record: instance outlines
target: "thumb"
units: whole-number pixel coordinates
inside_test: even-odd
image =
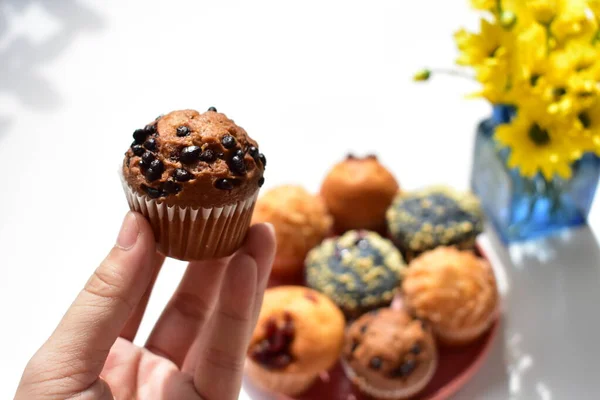
[[[32,376],[34,380],[50,381],[65,394],[74,394],[89,388],[97,380],[112,346],[118,337],[134,308],[139,302],[152,278],[153,268],[152,258],[155,253],[154,237],[150,226],[141,215],[129,211],[124,220],[116,244],[107,257],[95,271],[64,316],[53,334],[31,360],[24,374],[22,385],[28,376]],[[56,383],[62,381],[61,386]]]

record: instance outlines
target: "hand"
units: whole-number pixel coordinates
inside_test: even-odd
[[[235,400],[239,393],[246,350],[258,316],[275,252],[275,239],[270,225],[256,225],[250,229],[243,247],[230,257],[212,261],[190,262],[180,284],[157,322],[144,347],[138,347],[132,343],[144,313],[154,282],[165,258],[156,253],[153,234],[148,222],[140,215],[130,212],[125,218],[115,246],[86,284],[52,335],[28,363],[16,393],[16,400],[61,399],[94,400],[127,400],[132,399],[155,400]]]

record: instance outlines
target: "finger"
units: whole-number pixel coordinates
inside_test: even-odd
[[[229,263],[216,310],[211,320],[210,329],[202,340],[205,346],[200,353],[194,375],[194,383],[201,397],[211,399],[233,400],[237,398],[241,385],[244,360],[250,336],[254,327],[255,302],[257,297],[263,298],[258,288],[259,282],[263,277],[258,277],[258,271],[264,274],[270,267],[258,266],[258,262],[269,264],[274,252],[273,232],[268,227],[260,226],[250,231],[243,248],[235,254]]]
[[[108,355],[110,349],[146,290],[152,277],[152,257],[156,252],[153,234],[148,222],[139,214],[130,212],[126,215],[116,244],[107,257],[96,270],[65,315],[52,335],[40,350],[42,359],[52,359],[54,365],[62,365],[61,373],[68,377],[77,374],[77,379],[70,379],[71,384],[89,385],[96,380]]]
[[[203,325],[207,321],[215,307],[222,280],[226,270],[226,266],[229,258],[218,260],[195,262],[189,264],[179,286],[168,303],[146,342],[145,348],[170,360],[179,367],[181,367],[185,357]]]
[[[152,263],[154,272],[149,285],[135,309],[127,322],[120,335],[123,338],[132,342],[134,341],[136,335],[142,320],[146,309],[155,283],[165,259],[163,255],[156,253],[153,258]]]
[[[275,240],[274,230],[271,224],[258,224],[251,227],[248,233],[245,243],[240,251],[247,253],[256,260],[257,268],[257,288],[253,304],[253,320],[252,325],[255,326],[262,302],[264,291],[267,286],[275,254],[276,245]],[[193,374],[198,363],[198,358],[206,344],[206,338],[202,338],[200,333],[189,350],[181,370]]]

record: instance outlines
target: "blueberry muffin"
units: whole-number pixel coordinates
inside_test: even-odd
[[[406,259],[410,260],[425,251],[433,249],[439,246],[456,246],[462,249],[470,249],[474,248],[476,237],[483,231],[483,215],[479,201],[473,194],[466,192],[462,193],[447,187],[437,186],[418,191],[399,194],[396,198],[386,214],[389,232],[393,240],[403,253]]]
[[[311,386],[321,372],[328,370],[336,363],[341,352],[344,340],[345,321],[342,312],[325,296],[306,287],[292,286],[281,286],[275,288],[267,289],[257,324],[249,345],[246,373],[254,384],[268,391],[286,394],[290,396],[300,394]]]
[[[496,282],[492,268],[486,260],[478,257],[470,251],[462,251],[452,247],[440,247],[423,254],[411,262],[405,273],[402,288],[405,306],[416,316],[429,322],[436,336],[441,342],[451,345],[461,345],[469,343],[477,339],[490,328],[497,316],[499,297]]]
[[[385,228],[385,213],[399,189],[398,183],[394,177],[378,160],[376,156],[371,155],[361,159],[350,154],[346,159],[333,167],[322,183],[321,194],[325,201],[327,207],[334,218],[336,231],[340,233],[353,229],[361,229],[382,232]]]
[[[310,251],[306,259],[306,279],[307,285],[323,293],[332,299],[346,314],[350,318],[354,318],[369,310],[390,304],[400,284],[401,272],[405,265],[402,256],[390,241],[373,232],[367,231],[349,231],[340,237],[327,239],[319,246]]]
[[[423,390],[433,377],[437,367],[438,355],[432,333],[422,322],[412,317],[404,311],[385,308],[364,315],[348,328],[342,357],[342,363],[347,376],[362,391],[376,398],[385,399],[405,399],[413,396]]]
[[[300,186],[294,185],[283,185],[272,189],[268,191],[258,199],[252,219],[253,223],[266,222],[271,223],[275,230],[277,241],[277,251],[272,270],[273,276],[284,277],[302,277],[303,264],[308,251],[317,245],[330,233],[332,226],[332,220],[321,198],[310,193]]]
[[[189,260],[223,257],[231,254],[240,246],[249,225],[252,212],[259,188],[264,182],[265,156],[259,151],[258,144],[247,135],[246,131],[224,115],[212,108],[202,114],[193,110],[175,111],[160,117],[143,128],[135,130],[133,134],[134,141],[125,154],[122,170],[123,182],[131,209],[139,212],[149,219],[154,231],[160,252],[174,258]]]

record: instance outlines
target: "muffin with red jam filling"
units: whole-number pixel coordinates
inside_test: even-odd
[[[343,346],[345,321],[342,312],[325,296],[308,288],[296,286],[282,286],[266,290],[258,322],[249,345],[246,372],[254,384],[265,390],[293,396],[302,393],[312,385],[320,372],[328,370],[336,363]]]
[[[348,377],[362,392],[379,399],[403,399],[412,397],[424,389],[431,380],[437,367],[438,356],[433,335],[420,320],[415,319],[404,311],[383,308],[364,315],[353,323],[348,329],[342,357],[342,364]]]
[[[122,169],[123,182],[130,208],[141,213],[150,221],[156,238],[159,251],[167,256],[184,260],[195,260],[224,257],[233,253],[241,244],[247,231],[258,192],[264,181],[263,175],[267,160],[259,150],[257,143],[247,135],[246,131],[213,107],[203,114],[193,110],[172,111],[133,133],[134,141],[126,153]]]

